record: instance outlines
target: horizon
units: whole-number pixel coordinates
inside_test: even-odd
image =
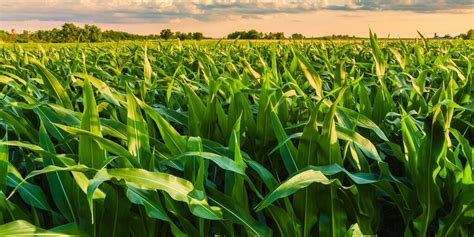
[[[304,38],[311,39],[317,39],[326,37],[331,36],[344,36],[365,39],[369,38],[370,31],[378,36],[379,39],[414,39],[419,38],[421,33],[423,37],[430,38],[449,36],[453,37],[457,36],[461,34],[465,34],[469,29],[467,29],[463,32],[458,33],[454,32],[452,34],[441,32],[436,32],[432,35],[426,35],[419,31],[414,36],[396,37],[389,34],[387,35],[379,35],[379,33],[375,31],[368,27],[367,31],[367,35],[351,35],[337,32],[333,32],[325,35],[304,35],[303,33]],[[157,29],[157,31],[148,33],[134,33],[130,31],[123,30],[119,30],[112,28],[103,28],[98,25],[93,24],[89,23],[84,23],[64,22],[55,27],[38,29],[34,30],[26,30],[27,32],[33,33],[41,30],[45,31],[49,31],[55,29],[61,30],[62,25],[71,23],[78,27],[82,28],[86,25],[94,25],[100,28],[102,32],[110,30],[117,32],[121,32],[133,34],[141,36],[147,36],[160,35],[161,30],[170,28]],[[203,34],[208,39],[227,39],[228,35],[232,33],[239,32],[246,32],[257,29],[251,28],[246,29],[242,29],[228,32],[224,35],[220,37],[215,37]],[[16,34],[22,34],[25,30],[11,29],[6,29],[0,28],[0,31],[4,30],[3,31],[11,33],[12,30],[16,32]],[[169,29],[174,33],[193,33],[199,31],[191,31],[187,32],[175,31],[173,29]],[[292,34],[295,33],[299,34],[299,32],[294,32],[290,34],[283,32],[286,39],[287,38],[291,38]],[[264,34],[269,33],[276,33],[282,31],[257,31]],[[262,40],[261,38],[256,40]]]
[[[414,38],[418,36],[418,31],[429,38],[436,33],[442,36],[447,34],[458,35],[474,27],[474,3],[469,0],[461,0],[451,1],[439,0],[432,4],[427,0],[399,0],[395,1],[381,0],[374,1],[362,0],[280,0],[276,1],[258,0],[207,0],[203,1],[141,0],[110,1],[106,3],[96,0],[69,0],[65,1],[51,0],[24,0],[18,1],[6,0],[0,4],[0,29],[9,31],[14,28],[17,32],[27,31],[46,30],[60,28],[63,23],[70,22],[81,27],[85,24],[93,24],[104,30],[122,31],[141,35],[158,34],[160,30],[168,28],[176,32],[201,32],[211,38],[225,38],[230,32],[254,29],[260,32],[284,32],[286,36],[296,33],[300,33],[308,37],[320,37],[335,34],[363,37],[367,37],[370,29],[382,38]]]

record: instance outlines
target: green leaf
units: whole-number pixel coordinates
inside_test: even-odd
[[[380,128],[379,126],[378,126],[366,116],[360,113],[358,113],[350,109],[342,107],[338,107],[337,109],[336,116],[340,116],[339,113],[341,112],[346,115],[350,117],[351,121],[355,123],[356,125],[360,127],[369,129],[373,131],[379,138],[385,141],[389,141],[385,134]]]
[[[347,128],[336,126],[337,136],[340,139],[352,142],[368,157],[374,160],[378,161],[383,162],[377,151],[377,150],[373,144],[367,139],[363,137],[363,136],[356,132]]]
[[[0,226],[0,236],[56,236],[77,236],[77,233],[71,234],[69,234],[58,232],[49,231],[45,230],[33,225],[26,221],[22,220],[17,220],[1,225]]]
[[[172,162],[176,160],[182,160],[185,158],[192,158],[201,157],[207,160],[209,160],[213,162],[222,169],[234,172],[238,174],[245,175],[245,168],[244,168],[235,161],[225,156],[224,156],[209,152],[187,152],[178,156],[168,159],[170,160],[165,160],[164,163],[167,163]]]
[[[472,184],[463,186],[462,191],[456,198],[453,203],[453,207],[450,213],[446,216],[440,219],[440,225],[439,236],[452,236],[459,235],[459,228],[463,225],[468,225],[468,223],[472,223],[472,216],[468,217],[467,212],[474,212],[474,185]]]
[[[82,116],[81,125],[81,129],[97,136],[102,137],[100,124],[98,112],[94,94],[88,79],[86,78],[84,82],[83,92],[84,106],[84,111]],[[80,163],[92,168],[100,168],[102,163],[106,158],[106,151],[101,148],[97,143],[94,138],[86,135],[79,135],[79,161]]]
[[[144,58],[143,62],[144,68],[144,77],[145,83],[148,87],[151,86],[152,82],[151,80],[152,74],[152,69],[150,63],[148,59],[147,47],[145,44],[144,53]]]
[[[21,119],[11,113],[12,112],[1,110],[0,108],[0,119],[4,120],[9,126],[13,128],[16,134],[20,134],[25,136],[26,137],[32,142],[37,142],[37,132],[35,129],[28,125],[21,123]]]
[[[149,140],[148,129],[147,124],[141,113],[140,107],[138,105],[133,94],[128,89],[127,96],[127,133],[128,149],[131,154],[136,157],[141,168],[152,170],[151,164],[151,157]]]
[[[152,218],[159,219],[167,222],[170,224],[172,233],[176,236],[188,236],[183,233],[168,215],[166,211],[162,205],[158,195],[155,191],[152,191],[139,189],[131,185],[129,185],[126,192],[127,196],[131,202],[135,204],[144,206],[148,216]]]
[[[76,217],[76,213],[73,206],[73,188],[72,190],[73,181],[72,177],[66,173],[55,172],[47,175],[48,182],[51,189],[52,197],[56,205],[61,213],[71,222],[77,222]],[[41,123],[39,132],[40,138],[40,146],[46,150],[52,153],[56,153],[54,146],[47,133],[43,123]],[[47,156],[44,156],[43,159],[44,166],[58,166],[62,164],[57,164],[54,160]]]
[[[371,46],[375,64],[376,74],[381,82],[385,74],[386,66],[386,62],[384,58],[384,55],[382,51],[379,46],[378,42],[377,35],[372,33],[371,29],[370,32],[370,44]]]
[[[185,82],[182,85],[188,99],[189,110],[189,114],[188,127],[192,136],[201,136],[201,128],[205,123],[205,121],[203,121],[203,117],[201,116],[204,111],[206,111],[206,107],[199,96],[195,93],[193,89]]]
[[[416,172],[417,168],[417,163],[419,159],[415,159],[420,148],[421,138],[422,140],[422,134],[419,130],[411,117],[402,109],[402,118],[400,122],[401,126],[401,130],[403,139],[403,143],[405,150],[405,154],[407,161],[408,159],[409,170],[412,179],[416,180],[416,178],[419,174]]]
[[[440,160],[446,156],[447,148],[447,144],[443,126],[440,123],[436,118],[428,118],[425,124],[427,134],[423,137],[418,154],[417,165],[417,179],[415,179],[416,190],[419,202],[423,212],[417,218],[413,220],[413,224],[419,236],[426,236],[430,224],[435,216],[438,209],[442,206],[441,190],[437,183],[436,179],[441,168],[439,165]]]
[[[123,193],[111,187],[107,189],[106,196],[103,205],[103,215],[100,221],[99,230],[99,236],[124,236],[130,234],[130,217],[130,210],[131,204]]]
[[[305,167],[311,165],[317,165],[317,153],[320,142],[320,134],[318,130],[317,118],[319,107],[318,105],[317,107],[313,109],[308,123],[304,128],[298,147],[298,157],[297,162],[298,167]],[[302,223],[303,229],[303,236],[308,236],[316,223],[318,218],[317,215],[319,207],[318,207],[317,203],[312,201],[310,196],[314,194],[317,190],[316,190],[314,186],[296,193],[293,202],[294,209],[296,214]],[[299,189],[295,189],[296,192]]]
[[[73,109],[72,104],[69,97],[64,88],[56,77],[40,62],[33,58],[29,60],[33,64],[39,69],[43,76],[43,81],[46,89],[49,90],[50,95],[56,99],[59,103],[61,105],[67,109]]]
[[[88,197],[90,204],[91,202],[92,194],[99,185],[104,182],[113,178],[126,180],[126,184],[139,189],[150,190],[160,190],[166,192],[174,200],[183,202],[187,204],[193,214],[206,219],[214,220],[218,220],[222,219],[222,214],[219,208],[212,207],[208,205],[206,200],[202,199],[193,192],[194,188],[191,182],[169,174],[157,172],[150,172],[142,169],[120,168],[106,170],[104,169],[97,173],[93,180],[90,183],[88,189]]]
[[[297,150],[296,148],[290,140],[287,141],[288,137],[274,109],[271,114],[272,127],[279,143],[280,151],[281,156],[285,165],[286,169],[289,174],[296,172],[298,168],[296,164]]]
[[[7,183],[7,179],[9,160],[9,150],[7,145],[3,144],[0,143],[0,191],[3,191],[1,192],[6,193]],[[1,140],[7,140],[7,133],[4,138]]]
[[[319,76],[319,73],[316,72],[313,67],[305,56],[296,50],[294,50],[295,57],[298,59],[300,68],[301,68],[306,78],[310,84],[316,92],[317,96],[321,97],[325,96],[323,94],[322,85],[322,81]]]
[[[234,223],[238,223],[246,227],[253,235],[260,236],[271,236],[271,230],[267,226],[263,225],[258,222],[251,216],[247,212],[243,211],[242,207],[238,206],[231,198],[214,189],[210,188],[208,191],[209,196],[209,200],[216,205],[221,208],[224,214],[224,218],[229,219]]]
[[[139,163],[135,156],[134,156],[124,148],[120,145],[110,140],[109,140],[85,130],[79,129],[73,127],[67,126],[60,124],[54,124],[54,125],[67,132],[76,136],[83,135],[91,137],[107,151],[122,157],[126,158],[129,163],[136,167],[140,167]]]
[[[21,197],[27,204],[40,209],[52,212],[54,212],[48,202],[45,194],[39,186],[26,182],[21,176],[19,172],[11,166],[9,168],[9,173],[7,177],[7,183],[9,187],[14,187],[19,193]],[[9,197],[15,193],[11,192]]]
[[[325,185],[334,184],[337,186],[341,186],[341,182],[338,180],[333,178],[329,178],[326,176],[336,175],[340,173],[343,173],[349,177],[355,184],[363,185],[375,183],[382,180],[370,173],[351,173],[337,164],[330,164],[332,165],[320,166],[309,166],[299,171],[281,184],[263,199],[255,208],[258,211],[264,209],[278,199],[291,195],[299,190],[307,187],[313,183],[319,183]]]
[[[338,103],[342,100],[344,93],[346,89],[345,88],[340,91],[338,96],[331,106],[329,113],[325,117],[323,122],[320,140],[320,150],[318,150],[318,165],[333,164],[333,163],[342,165],[342,160],[340,148],[339,143],[337,136],[336,127],[334,120],[335,115]]]
[[[166,146],[171,153],[171,154],[176,156],[182,154],[185,150],[186,146],[186,142],[184,138],[172,127],[170,123],[163,118],[159,113],[149,106],[141,101],[137,100],[138,104],[143,108],[146,114],[152,118],[155,122],[159,130],[164,141]]]
[[[81,73],[74,73],[74,76],[81,78],[85,80],[86,79],[90,82],[92,86],[94,86],[103,97],[109,102],[115,105],[120,107],[122,102],[124,105],[126,102],[124,96],[118,94],[113,92],[112,88],[107,85],[107,83],[99,79],[87,74]]]
[[[326,185],[328,185],[336,181],[336,179],[330,179],[325,176],[321,171],[317,170],[310,170],[312,169],[299,172],[295,175],[291,176],[288,180],[284,182],[280,185],[268,195],[256,206],[256,210],[259,211],[263,209],[271,204],[278,199],[289,196],[297,191],[306,187],[313,183],[320,183]]]
[[[319,224],[320,230],[320,234],[326,236],[341,236],[346,232],[345,225],[346,217],[346,213],[342,207],[343,203],[338,196],[336,188],[329,185],[328,189],[323,189],[318,192],[318,194],[325,194],[322,199],[321,212]],[[344,87],[339,93],[338,96],[331,106],[329,112],[324,118],[320,140],[320,146],[317,155],[318,165],[335,164],[342,165],[343,162],[335,125],[334,119],[338,103],[341,101],[346,90]]]

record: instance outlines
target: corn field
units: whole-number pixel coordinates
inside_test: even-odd
[[[207,44],[185,43],[136,42],[132,44],[88,44],[24,47],[17,45],[0,49],[0,236],[37,235],[121,236],[406,236],[474,236],[474,149],[473,84],[474,43],[469,41],[434,41],[423,39],[415,41],[380,41],[371,33],[370,40],[349,42],[215,42]]]

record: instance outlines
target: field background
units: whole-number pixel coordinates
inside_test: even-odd
[[[379,40],[373,34],[369,39],[333,41],[316,40],[274,41],[208,40],[198,41],[42,44],[0,44],[0,235],[62,234],[100,236],[353,236],[370,235],[391,236],[472,236],[474,232],[474,182],[472,178],[474,163],[474,119],[473,86],[474,42],[467,40]]]

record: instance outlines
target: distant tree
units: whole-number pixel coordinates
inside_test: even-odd
[[[175,32],[174,34],[174,38],[180,39],[181,40],[185,40],[186,38],[186,34],[182,33],[178,31],[179,32]]]
[[[305,36],[299,33],[293,33],[291,36],[292,39],[303,39],[304,37]]]
[[[285,39],[284,33],[282,32],[277,32],[273,34],[273,39],[282,40],[280,39]]]
[[[16,38],[15,42],[22,43],[26,43],[30,41],[30,34],[29,32],[25,30],[25,31]]]
[[[15,42],[18,36],[18,35],[15,30],[16,29],[12,29],[10,35],[9,40],[7,41],[11,42]]]
[[[24,30],[22,36],[23,34],[24,39],[28,42],[31,40],[31,36],[29,31]]]
[[[81,29],[77,26],[72,23],[67,23],[63,24],[61,31],[62,38],[64,42],[74,42],[79,41],[79,37],[81,33]]]
[[[264,36],[260,36],[264,39],[279,39],[277,40],[285,39],[284,33],[282,32],[270,32],[265,34],[259,33]]]
[[[238,31],[231,33],[226,37],[229,39],[259,39],[266,38],[270,37],[269,34],[264,34],[253,29],[246,32],[244,31]]]
[[[175,38],[177,38],[183,41],[184,40],[192,39],[192,33],[185,33],[181,32],[178,32],[174,33]]]
[[[334,34],[330,36],[325,36],[321,37],[321,39],[326,40],[337,40],[335,39],[342,40],[340,39],[346,40],[348,39],[355,38],[355,36],[344,35],[338,34],[339,35]]]
[[[174,34],[173,33],[170,29],[163,29],[162,31],[161,29],[160,36],[161,38],[167,40],[172,38]]]
[[[61,32],[62,31],[56,28],[54,28],[49,32],[48,39],[49,39],[48,42],[58,43],[61,42],[66,42],[63,37]]]
[[[13,29],[9,32],[0,30],[0,41],[7,42],[50,42],[54,43],[67,42],[92,42],[111,41],[134,40],[150,40],[162,38],[165,39],[171,39],[175,34],[169,29],[162,30],[159,35],[154,34],[148,35],[141,35],[118,31],[110,30],[103,31],[95,25],[91,25],[87,24],[82,28],[71,23],[65,23],[60,29],[54,28],[50,30],[40,30],[33,32],[24,31],[20,35]],[[201,32],[187,33],[181,32],[177,32],[176,37],[182,40],[193,39],[201,39],[205,38]]]
[[[242,38],[247,39],[261,39],[262,37],[262,33],[259,32],[253,29],[245,33],[244,37]]]
[[[470,29],[466,34],[466,39],[474,39],[474,29]]]
[[[242,37],[244,32],[241,32],[238,31],[228,34],[227,38],[230,39],[237,39]]]
[[[460,34],[459,34],[457,38],[463,39],[467,39],[467,34],[463,33],[462,33]]]
[[[193,33],[192,34],[192,39],[196,40],[200,40],[204,39],[204,37],[203,33],[199,32],[195,32]]]
[[[0,41],[7,42],[9,42],[10,38],[10,33],[6,31],[2,30],[0,30]]]
[[[39,30],[35,32],[34,32],[31,37],[32,41],[37,42],[42,42],[41,36],[42,38],[43,34],[44,31],[40,30]]]
[[[86,24],[83,31],[84,33],[83,37],[85,37],[86,41],[91,42],[97,42],[101,41],[102,35],[101,29],[98,27],[94,25],[90,25]]]

